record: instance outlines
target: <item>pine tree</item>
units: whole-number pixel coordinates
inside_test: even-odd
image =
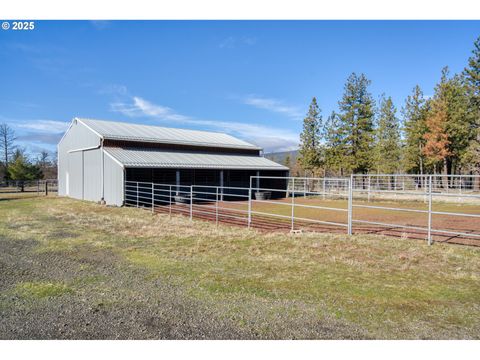
[[[472,52],[472,56],[468,60],[468,67],[464,68],[464,73],[470,95],[470,99],[474,108],[480,113],[480,35],[474,43],[474,48]]]
[[[462,156],[462,163],[465,168],[475,174],[480,175],[480,37],[475,41],[472,55],[468,61],[468,65],[463,72],[468,94],[469,104],[468,111],[472,118],[471,137],[468,147]],[[480,189],[480,181],[476,181],[475,185],[476,189]]]
[[[16,181],[31,180],[36,180],[44,177],[39,166],[32,164],[26,156],[24,151],[20,149],[16,149],[15,153],[12,158],[12,161],[9,167],[9,174],[11,179]]]
[[[380,106],[375,136],[375,141],[376,169],[378,173],[390,174],[390,173],[397,173],[400,167],[401,153],[399,120],[396,116],[396,109],[390,96],[386,99],[383,95],[380,101]]]
[[[435,174],[443,165],[443,170],[446,175],[447,171],[447,159],[451,154],[449,150],[450,141],[446,130],[448,118],[447,107],[445,99],[441,97],[436,97],[432,102],[432,108],[427,117],[426,124],[428,129],[426,133],[424,134],[425,144],[423,151],[426,156],[428,161],[432,164],[435,170]]]
[[[318,105],[315,96],[311,102],[307,115],[304,120],[303,125],[303,130],[300,136],[300,147],[298,160],[302,167],[304,169],[313,174],[322,165],[321,142],[322,120],[321,112]]]
[[[326,134],[325,157],[325,168],[334,175],[344,176],[342,167],[344,152],[344,140],[340,131],[339,126],[339,120],[338,115],[334,112],[327,118],[326,127]]]
[[[469,111],[469,103],[468,92],[463,75],[454,75],[452,78],[448,79],[444,85],[444,94],[447,106],[447,121],[446,130],[450,141],[449,148],[450,154],[447,159],[447,170],[448,174],[453,174],[461,171],[461,160],[467,150],[469,143],[473,138],[472,125],[474,121],[472,115]]]
[[[364,74],[359,75],[352,73],[347,80],[344,89],[344,94],[342,99],[339,103],[340,114],[339,115],[339,127],[340,137],[342,138],[344,154],[342,161],[342,166],[348,173],[366,173],[373,167],[374,157],[372,153],[374,134],[374,129],[373,125],[374,117],[374,102],[367,88],[371,83]]]
[[[423,93],[418,84],[413,90],[411,95],[408,96],[402,109],[403,121],[403,130],[405,138],[404,157],[403,155],[404,167],[407,173],[415,173],[424,174],[425,170],[425,155],[423,151],[425,144],[424,134],[427,132],[426,119],[428,108],[427,104],[424,98]]]
[[[284,160],[284,165],[290,169],[291,169],[291,157],[289,153],[288,152]]]
[[[463,77],[459,75],[449,76],[449,71],[447,66],[442,71],[441,81],[435,86],[435,93],[431,102],[432,106],[427,117],[427,123],[428,131],[423,138],[428,139],[430,149],[425,149],[424,154],[429,156],[430,162],[437,167],[439,166],[438,161],[441,161],[444,175],[460,172],[461,160],[467,150],[469,143],[472,138],[472,125],[473,119],[469,111],[469,105],[466,86]],[[442,153],[445,158],[439,159]]]

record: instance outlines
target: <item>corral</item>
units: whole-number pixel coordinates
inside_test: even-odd
[[[287,189],[264,187],[273,177],[251,176],[249,188],[204,186],[198,185],[185,186],[127,181],[125,185],[125,204],[129,206],[144,207],[156,212],[179,213],[208,220],[252,227],[267,231],[275,230],[296,232],[311,231],[322,231],[338,233],[374,233],[405,238],[426,239],[430,245],[433,241],[475,245],[480,245],[480,192],[476,187],[478,176],[454,176],[446,179],[442,176],[378,175],[373,176],[353,175],[349,178],[284,178],[288,183]]]

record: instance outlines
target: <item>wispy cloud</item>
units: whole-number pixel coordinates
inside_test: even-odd
[[[138,96],[133,96],[130,102],[115,102],[110,105],[112,111],[121,113],[129,117],[146,117],[154,120],[166,122],[170,124],[173,122],[178,124],[206,128],[210,130],[219,131],[235,135],[262,147],[267,151],[285,151],[297,148],[298,144],[298,135],[288,130],[284,130],[258,124],[252,124],[237,122],[199,119],[181,114],[169,107],[152,103]]]
[[[0,116],[0,121],[8,124],[16,133],[16,144],[26,149],[29,153],[33,155],[39,152],[39,149],[46,149],[51,152],[55,151],[55,146],[60,140],[69,125],[69,122],[41,119],[17,119],[8,117]]]
[[[256,44],[258,40],[254,37],[246,37],[248,36],[240,37],[236,37],[230,36],[221,40],[221,41],[218,46],[221,48],[234,48],[240,45],[252,46]]]
[[[95,29],[99,30],[103,30],[109,28],[111,25],[111,21],[103,20],[91,20],[90,23]]]
[[[282,101],[277,99],[260,96],[252,94],[246,96],[242,98],[242,102],[247,105],[277,113],[287,116],[294,119],[301,119],[303,114],[300,108],[296,106],[287,105]]]
[[[57,133],[63,133],[68,129],[69,123],[67,122],[51,120],[26,120],[28,121],[21,122],[17,124],[18,127],[24,129],[50,133],[56,132]]]
[[[106,95],[127,95],[128,91],[126,86],[125,85],[117,84],[103,84],[105,85],[101,85],[97,86],[96,92],[97,94]],[[87,86],[96,86],[94,85],[88,84]]]
[[[232,48],[234,47],[236,42],[234,37],[231,37],[231,36],[222,40],[219,45],[220,48]]]
[[[63,132],[57,133],[42,133],[28,132],[28,133],[18,136],[17,139],[18,141],[29,142],[33,142],[39,144],[55,145],[59,142],[63,135]]]
[[[140,97],[134,96],[132,99],[132,103],[119,102],[115,102],[110,104],[111,110],[115,112],[119,112],[127,116],[132,117],[138,117],[145,116],[158,119],[160,120],[185,122],[191,119],[186,116],[178,114],[172,109],[168,107],[154,104]]]

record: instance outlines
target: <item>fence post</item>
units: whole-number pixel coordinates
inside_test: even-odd
[[[190,188],[190,220],[194,219],[193,218],[193,185],[191,185]]]
[[[252,194],[251,181],[251,177],[250,179],[250,186],[248,192],[248,226],[249,230],[251,226],[251,206]]]
[[[294,218],[295,200],[295,178],[292,179],[293,183],[293,190],[291,204],[291,230],[293,233],[294,229]]]
[[[427,237],[428,241],[428,245],[431,245],[432,243],[431,229],[432,225],[432,177],[430,174],[429,178],[429,182],[428,209],[428,235]]]
[[[40,180],[37,180],[37,196],[41,195],[40,194]]]
[[[218,191],[218,187],[216,187],[216,194],[215,211],[215,218],[217,228],[218,226],[218,203],[219,199],[218,197],[219,193]]]
[[[326,190],[325,183],[325,176],[323,179],[323,199],[324,201],[326,196],[325,192]]]
[[[169,185],[169,217],[171,217],[172,209],[172,185]]]
[[[46,180],[45,183],[45,196],[48,196],[48,180]]]
[[[370,201],[371,191],[371,176],[369,175],[367,175],[368,181],[368,190],[367,199],[368,203]]]
[[[152,202],[152,213],[154,213],[154,183],[152,183],[152,200],[151,198]]]
[[[348,235],[352,235],[352,219],[353,213],[352,215],[353,205],[352,206],[353,198],[353,174],[351,174],[349,182],[348,202],[348,213],[347,220],[348,222],[347,227]]]
[[[138,209],[139,205],[139,189],[138,191],[139,184],[140,183],[136,182],[136,206]]]

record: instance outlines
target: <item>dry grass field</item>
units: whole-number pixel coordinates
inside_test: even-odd
[[[56,197],[0,199],[0,339],[30,338],[109,339],[121,338],[166,339],[214,338],[243,339],[480,339],[480,248],[437,244],[429,247],[422,241],[364,234],[348,237],[342,234],[314,233],[293,235],[283,232],[267,232],[223,225],[216,227],[210,222],[174,215],[156,214],[133,208],[110,208],[91,203]]]

